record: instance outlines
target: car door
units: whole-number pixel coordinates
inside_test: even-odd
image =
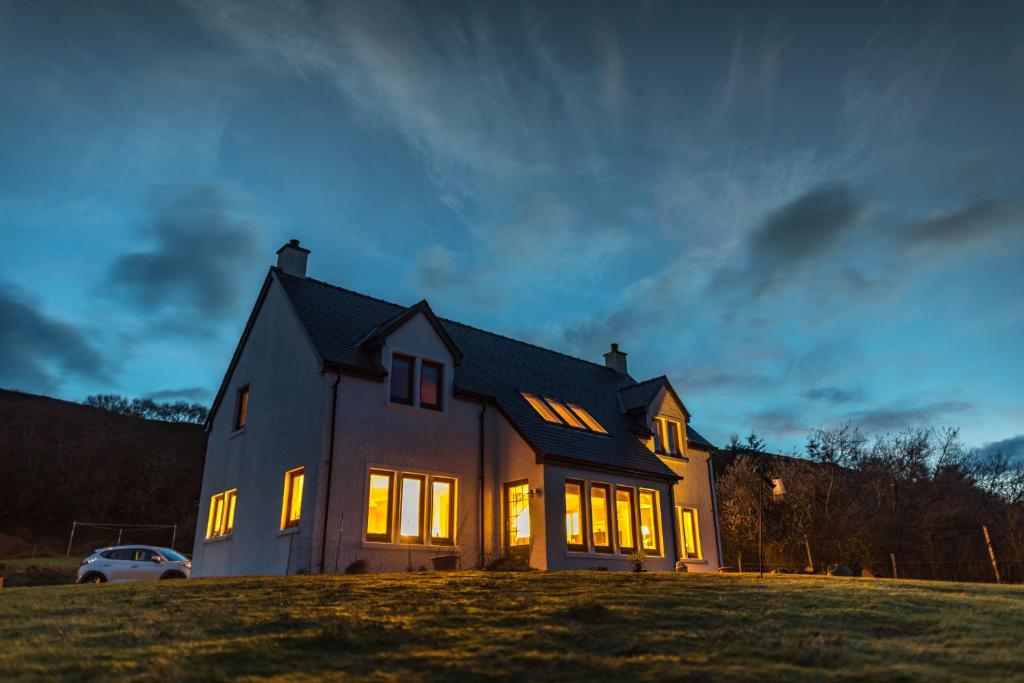
[[[134,581],[141,581],[154,580],[158,579],[161,567],[159,563],[154,559],[155,555],[152,550],[141,548],[133,548],[129,550],[130,557],[130,561],[126,570],[125,580]]]
[[[108,581],[115,582],[130,580],[130,565],[133,564],[132,559],[132,552],[130,549],[120,548],[109,551],[102,556],[106,559],[100,563],[98,568],[106,575]]]

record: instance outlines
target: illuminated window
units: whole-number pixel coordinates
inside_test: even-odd
[[[413,401],[413,375],[415,362],[414,358],[396,353],[392,355],[391,380],[391,401],[393,402],[411,405]]]
[[[425,477],[421,475],[407,474],[401,474],[400,496],[399,539],[402,543],[422,544],[424,539],[423,532],[423,497],[425,482]]]
[[[667,420],[665,422],[666,426],[667,448],[668,453],[672,455],[677,455],[681,454],[680,425],[677,421]]]
[[[225,536],[233,531],[235,507],[237,494],[236,488],[228,491],[217,493],[211,497],[208,518],[207,539]]]
[[[247,414],[249,398],[249,384],[239,388],[236,400],[235,419],[235,430],[243,428],[247,422]]]
[[[543,400],[536,396],[525,392],[520,392],[523,397],[545,421],[557,424],[563,424],[559,418]]]
[[[511,484],[506,484],[507,544],[510,549],[529,545],[530,539],[529,484],[526,482]]]
[[[592,484],[590,492],[591,526],[593,547],[596,552],[612,552],[610,507],[609,494],[609,486],[602,484]]]
[[[574,480],[567,480],[565,484],[565,509],[566,541],[568,550],[586,551],[586,545],[584,527],[584,482]]]
[[[591,430],[598,433],[606,434],[607,432],[603,427],[591,414],[581,407],[575,404],[570,403],[569,406],[587,426]]]
[[[682,556],[683,559],[701,559],[701,551],[697,511],[693,508],[676,507],[677,523],[680,529]]]
[[[681,423],[677,421],[661,417],[656,417],[652,420],[654,432],[654,442],[655,452],[677,456],[682,453],[681,440]]]
[[[430,511],[430,529],[431,543],[438,545],[454,545],[455,480],[451,479],[433,477],[430,483]]]
[[[304,484],[304,468],[300,467],[286,472],[285,476],[282,506],[281,530],[296,527],[300,522],[302,500]]]
[[[641,489],[638,496],[639,500],[639,514],[641,541],[645,553],[661,555],[660,545],[659,510],[658,495],[657,491]]]
[[[615,494],[616,523],[618,544],[620,552],[633,552],[636,548],[634,529],[635,508],[634,493],[632,489],[616,487]]]
[[[421,364],[420,383],[420,407],[436,410],[442,410],[443,382],[443,364],[423,360]]]
[[[369,476],[366,539],[370,541],[391,542],[392,506],[395,473],[379,470],[371,470]]]
[[[570,409],[564,403],[547,397],[546,401],[555,411],[564,422],[569,426],[578,429],[584,429],[584,425]]]

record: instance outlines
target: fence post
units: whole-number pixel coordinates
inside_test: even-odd
[[[122,534],[123,529],[119,529],[118,537],[116,545],[121,546]]]
[[[172,537],[170,548],[173,550],[176,539],[177,525],[175,524],[173,528]]]
[[[738,551],[738,569],[739,573],[743,573],[742,556],[742,550]]]
[[[73,524],[69,539],[68,548],[67,547],[66,557],[70,557],[70,554],[74,535],[77,524],[77,521],[73,521]]]
[[[896,559],[895,553],[890,553],[891,562],[892,566],[893,574],[893,578],[896,579],[898,578]]]
[[[814,564],[811,549],[809,543],[808,537],[804,534],[804,542],[807,555],[808,562],[808,566],[810,573],[814,574]]]
[[[999,570],[997,561],[991,541],[989,532],[987,525],[983,525],[982,528],[984,536],[996,581],[997,583],[1001,583],[1001,576]]]

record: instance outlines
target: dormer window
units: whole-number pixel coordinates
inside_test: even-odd
[[[443,364],[422,360],[421,364],[420,381],[420,406],[427,409],[442,410]]]
[[[546,422],[585,431],[589,430],[596,433],[607,434],[607,430],[587,411],[574,403],[568,403],[550,398],[542,397],[526,392],[519,392],[522,396]]]
[[[413,404],[413,383],[415,359],[411,357],[399,354],[393,354],[391,372],[391,401],[409,405]]]
[[[656,417],[652,420],[654,435],[654,448],[655,452],[674,456],[678,456],[682,453],[681,430],[681,423],[672,419],[661,417]]]

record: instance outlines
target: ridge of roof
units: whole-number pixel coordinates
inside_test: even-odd
[[[438,316],[442,322],[447,323],[533,348],[545,352],[555,354],[579,362],[594,366],[601,369],[609,369],[605,365],[556,350],[540,346],[536,344],[447,318]],[[314,284],[379,303],[395,307],[404,310],[410,307],[350,289],[308,276],[302,278],[286,273],[275,266],[271,268],[278,274],[298,280],[305,280]],[[625,386],[635,386],[637,382],[628,374],[623,376],[632,380],[634,384]]]
[[[637,388],[650,383],[658,381],[668,381],[667,375],[662,375],[655,377],[632,384],[628,384],[618,388],[620,392],[624,390],[629,389]]]

